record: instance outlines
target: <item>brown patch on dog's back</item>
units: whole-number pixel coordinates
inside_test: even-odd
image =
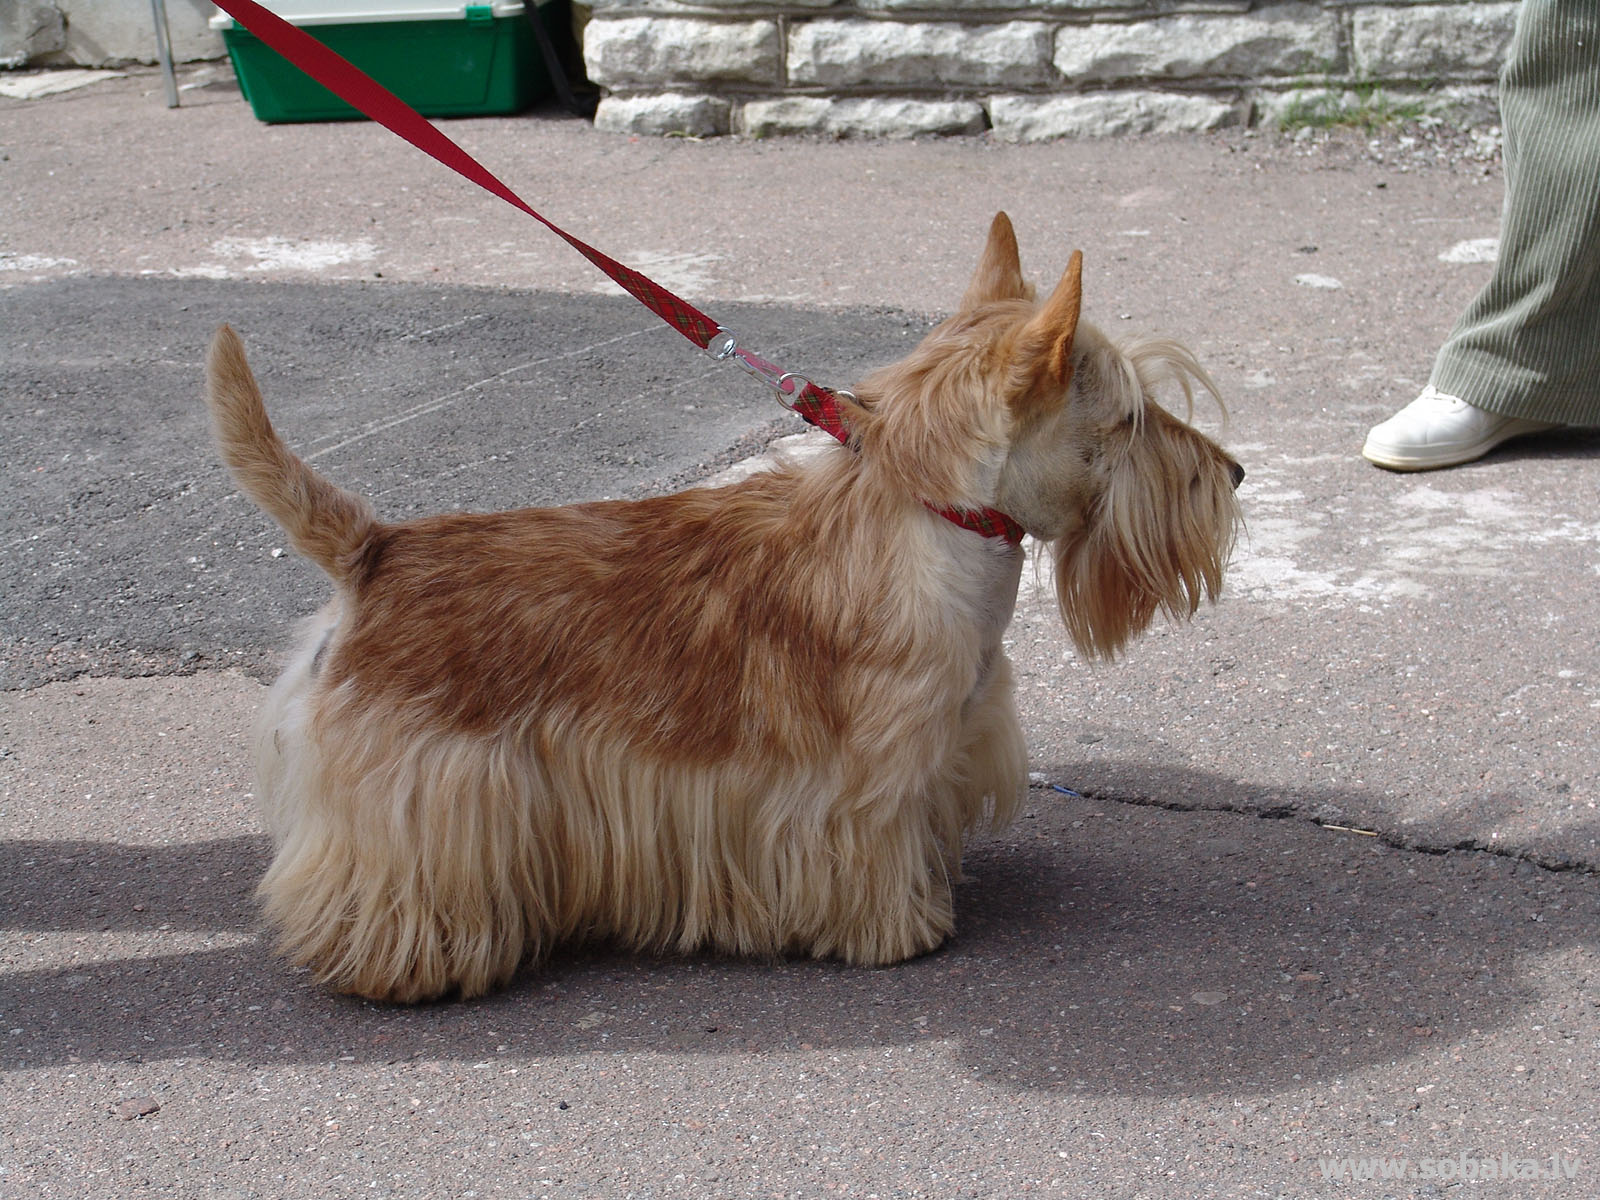
[[[854,634],[824,614],[835,580],[797,577],[796,565],[813,560],[798,549],[818,536],[815,522],[781,504],[769,480],[757,479],[735,490],[695,491],[637,502],[612,502],[481,515],[444,515],[384,528],[371,539],[351,599],[351,618],[329,662],[325,687],[347,685],[367,703],[388,703],[476,734],[552,709],[621,726],[640,749],[666,757],[728,753],[753,739],[782,759],[813,752],[818,734],[836,739],[843,723],[837,684],[847,676]],[[794,711],[808,713],[802,735],[794,727]],[[636,585],[640,577],[658,581],[647,590]]]

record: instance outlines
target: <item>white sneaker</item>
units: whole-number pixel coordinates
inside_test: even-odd
[[[1394,470],[1411,471],[1448,467],[1475,460],[1508,439],[1556,427],[1551,423],[1508,417],[1477,408],[1453,396],[1441,393],[1430,384],[1419,396],[1393,417],[1371,429],[1361,452],[1366,459],[1379,466]]]

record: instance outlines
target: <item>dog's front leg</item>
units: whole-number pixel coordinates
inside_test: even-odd
[[[982,824],[1000,827],[1014,815],[1027,774],[1024,741],[1013,701],[1010,663],[998,653],[985,677],[955,717],[920,738],[923,770],[908,773],[903,757],[872,779],[863,779],[853,801],[840,803],[828,836],[833,864],[827,919],[809,947],[812,953],[868,965],[890,964],[931,951],[943,943],[955,928],[951,883],[959,878],[963,840]]]

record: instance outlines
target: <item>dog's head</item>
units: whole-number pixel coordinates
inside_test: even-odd
[[[892,488],[935,505],[1005,511],[1033,537],[1050,544],[1062,617],[1080,652],[1110,658],[1161,611],[1182,619],[1218,593],[1240,519],[1234,491],[1244,472],[1218,445],[1155,403],[1156,387],[1171,380],[1191,404],[1196,385],[1220,401],[1215,384],[1186,349],[1170,341],[1144,340],[1118,346],[1081,320],[1081,254],[1075,251],[1059,284],[1041,304],[1023,278],[1015,235],[1004,213],[995,218],[980,262],[956,314],[934,329],[905,360],[871,374],[856,391],[861,405],[848,414],[865,462]]]

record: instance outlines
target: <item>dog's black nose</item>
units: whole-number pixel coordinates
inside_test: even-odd
[[[1233,481],[1233,485],[1235,489],[1242,483],[1246,475],[1246,473],[1242,465],[1235,461],[1231,465],[1231,472]]]

